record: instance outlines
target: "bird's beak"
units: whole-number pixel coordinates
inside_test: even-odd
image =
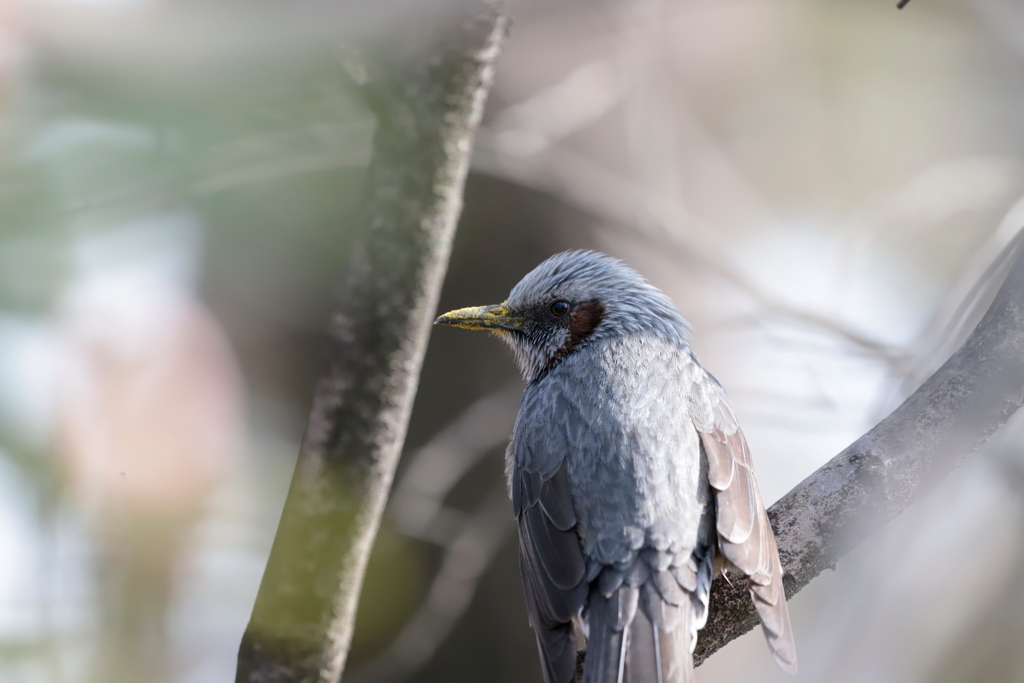
[[[435,324],[440,324],[472,329],[499,330],[517,330],[521,328],[522,322],[520,317],[512,313],[505,304],[487,306],[463,308],[446,313],[435,320]]]

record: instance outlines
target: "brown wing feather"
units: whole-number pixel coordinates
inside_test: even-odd
[[[731,473],[728,485],[720,489],[712,484],[716,491],[717,516],[716,527],[720,537],[734,544],[742,544],[751,536],[759,511],[756,482],[749,466],[742,461],[750,462],[746,452],[746,445],[741,432],[737,431],[731,435],[724,437],[725,449],[730,458],[723,463],[730,467]],[[745,456],[741,459],[732,457],[733,452]],[[722,431],[715,429],[717,435]],[[716,446],[721,443],[716,440]],[[711,469],[709,462],[709,475]]]
[[[716,498],[716,526],[719,550],[729,562],[749,577],[751,597],[761,619],[764,633],[770,649],[781,668],[793,674],[797,669],[795,645],[782,583],[782,569],[773,533],[759,493],[747,445],[719,385],[710,381],[704,387],[710,402],[710,424],[697,425],[708,466],[708,477]]]

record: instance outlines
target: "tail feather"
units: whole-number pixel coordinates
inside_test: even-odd
[[[658,637],[657,628],[642,608],[636,612],[627,632],[627,641],[624,651],[625,657],[623,683],[662,683],[662,667],[660,641]]]
[[[631,591],[635,594],[636,590],[626,585],[622,585],[607,598],[595,587],[591,592],[587,607],[586,619],[588,628],[587,655],[584,670],[583,683],[621,683],[624,663],[623,648],[626,642],[625,626],[634,618],[629,609],[631,603],[635,614],[636,599],[627,594]]]
[[[642,595],[641,606],[629,627],[625,652],[626,658],[623,683],[693,683],[693,668],[689,645],[690,623],[693,617],[690,604],[678,608],[661,602],[653,590]],[[672,629],[665,629],[666,624],[672,625]]]
[[[692,683],[694,679],[692,653],[690,642],[691,621],[695,617],[689,605],[677,608],[678,615],[677,626],[672,632],[660,632],[659,639],[663,683]]]
[[[693,672],[690,642],[695,605],[688,599],[678,606],[666,602],[654,585],[652,577],[638,589],[624,583],[607,599],[596,586],[591,591],[585,616],[588,626],[588,649],[582,683],[693,683]]]

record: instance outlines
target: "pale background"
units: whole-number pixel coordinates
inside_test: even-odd
[[[351,42],[430,15],[428,3],[0,0],[0,682],[211,683],[233,680],[234,656],[261,578],[303,429],[333,284],[344,266],[374,123],[347,82],[343,61]],[[771,503],[880,419],[947,357],[969,328],[956,308],[990,265],[1024,220],[1024,6],[1016,0],[914,0],[900,12],[892,0],[654,0],[543,3],[512,3],[515,18],[479,138],[442,307],[497,303],[526,271],[554,250],[595,247],[625,259],[671,296],[694,326],[697,355],[729,391],[752,448],[765,502]],[[399,480],[369,569],[347,681],[539,681],[539,667],[521,599],[510,508],[503,491],[501,456],[520,389],[510,354],[485,336],[441,328],[432,339]],[[791,602],[802,671],[794,680],[776,669],[756,631],[725,648],[698,671],[698,681],[1002,682],[1024,680],[1024,455],[1012,423],[980,455]]]

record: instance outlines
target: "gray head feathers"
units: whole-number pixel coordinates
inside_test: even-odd
[[[647,334],[686,344],[691,328],[668,297],[621,261],[594,251],[574,250],[557,254],[547,259],[524,277],[513,289],[505,303],[510,312],[521,317],[523,323],[519,330],[502,330],[501,335],[513,349],[524,378],[533,381],[549,371],[570,353],[606,338]]]

